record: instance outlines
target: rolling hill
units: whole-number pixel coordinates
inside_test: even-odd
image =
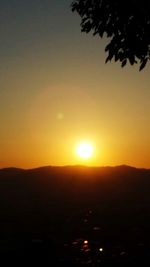
[[[105,224],[116,224],[116,220],[119,225],[127,223],[139,224],[143,221],[149,223],[150,201],[150,170],[142,169],[138,169],[124,165],[115,167],[91,167],[77,166],[55,167],[50,166],[27,170],[12,168],[0,169],[0,229],[2,235],[8,235],[20,232],[36,232],[40,231],[53,232],[55,228],[66,228],[67,222],[76,223],[78,219],[83,211],[90,210],[94,211],[97,216],[98,223]]]

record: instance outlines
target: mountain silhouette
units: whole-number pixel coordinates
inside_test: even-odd
[[[32,169],[27,170],[14,168],[6,168],[0,170],[0,218],[1,228],[7,232],[12,230],[13,226],[17,225],[26,229],[27,226],[32,228],[33,224],[37,229],[40,223],[50,222],[50,224],[55,224],[56,221],[62,220],[72,216],[82,209],[92,209],[102,214],[120,214],[120,218],[126,214],[144,213],[146,217],[150,209],[150,170],[146,169],[139,169],[123,165],[122,166],[112,167],[93,167],[75,166],[55,167],[51,166]],[[134,216],[130,219],[134,220]]]

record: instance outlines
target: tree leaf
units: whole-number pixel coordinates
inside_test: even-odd
[[[121,67],[124,67],[127,63],[127,59],[124,59],[122,62]]]
[[[145,58],[140,66],[139,71],[140,71],[146,66],[148,59],[149,58]]]

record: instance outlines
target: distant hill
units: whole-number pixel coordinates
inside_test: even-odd
[[[0,170],[0,234],[10,234],[21,231],[29,232],[29,230],[33,232],[41,231],[54,232],[54,228],[60,228],[60,225],[70,224],[71,218],[77,218],[82,211],[87,210],[92,210],[97,214],[101,214],[96,218],[106,225],[106,217],[108,224],[114,222],[122,223],[128,221],[142,223],[142,219],[150,223],[149,215],[150,209],[150,170],[146,169],[139,169],[123,165],[115,167],[92,167],[76,166],[56,167],[50,166],[27,170],[14,168],[6,168]]]

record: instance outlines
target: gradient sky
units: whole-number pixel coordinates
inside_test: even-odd
[[[0,132],[0,168],[10,166],[29,168],[44,165],[64,165],[77,164],[102,165],[115,165],[126,164],[138,167],[150,168],[150,68],[149,64],[142,72],[138,72],[138,66],[128,66],[122,69],[119,64],[113,62],[105,64],[106,55],[104,51],[106,41],[80,32],[80,19],[78,15],[71,12],[70,5],[72,0],[1,0],[0,5]],[[75,152],[75,147],[82,140],[89,140],[94,146],[94,155],[89,161],[85,162],[78,158]]]

